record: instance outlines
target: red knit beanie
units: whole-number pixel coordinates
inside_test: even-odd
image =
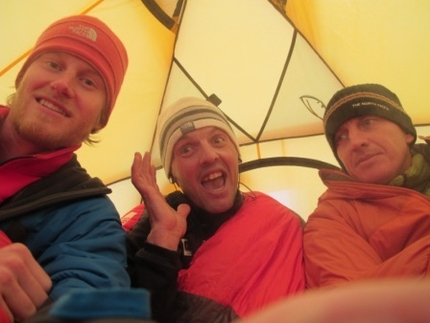
[[[105,23],[95,17],[83,15],[77,15],[64,18],[57,21],[50,25],[39,37],[32,51],[19,72],[15,81],[15,85],[17,88],[26,71],[33,61],[42,53],[56,51],[62,51],[76,56],[90,64],[100,73],[104,80],[107,91],[107,104],[108,110],[104,126],[106,125],[113,108],[122,84],[128,65],[128,58],[126,50],[122,42]]]

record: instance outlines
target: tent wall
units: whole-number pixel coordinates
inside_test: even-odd
[[[243,162],[279,156],[312,158],[334,164],[336,163],[321,134],[321,121],[308,112],[300,97],[304,95],[317,97],[311,107],[321,115],[321,103],[326,103],[335,90],[345,85],[367,82],[378,82],[390,88],[397,94],[416,125],[430,125],[430,93],[427,88],[430,83],[430,41],[428,35],[430,28],[430,1],[376,0],[185,0],[181,1],[133,0],[26,0],[18,1],[0,0],[0,41],[4,46],[0,60],[0,99],[3,104],[8,95],[14,92],[14,78],[38,36],[51,22],[67,15],[87,14],[102,18],[123,40],[129,54],[129,68],[119,97],[108,126],[95,137],[101,142],[93,147],[85,145],[77,152],[82,165],[93,175],[112,185],[114,192],[112,198],[122,214],[139,202],[139,198],[128,180],[117,182],[129,177],[134,151],[151,151],[159,111],[168,103],[179,96],[191,94],[203,96],[215,93],[222,99],[221,106],[236,123],[236,130],[246,130],[252,137],[239,133],[245,144],[241,148]],[[251,189],[267,192],[305,216],[315,207],[317,198],[324,189],[314,169],[301,170],[301,167],[272,167],[241,174],[241,181]],[[184,26],[175,25],[175,32],[165,27],[142,2],[163,3],[175,9],[175,3],[183,3]],[[160,170],[158,176],[161,189],[165,192],[173,190]],[[221,67],[212,65],[222,54],[229,64]],[[203,37],[190,43],[185,33],[198,37],[202,30],[207,30]],[[219,28],[226,28],[228,22],[229,29],[209,30],[209,23],[218,24]],[[420,129],[421,135],[429,135],[429,128]],[[201,63],[201,68],[188,66],[193,62]],[[247,60],[256,65],[251,69],[245,64]],[[182,56],[190,53],[196,55],[196,59]],[[188,77],[184,77],[184,70],[194,72]],[[216,80],[214,76],[222,73],[227,75]],[[209,52],[203,44],[215,47]],[[264,99],[255,96],[260,92],[264,94]],[[248,53],[261,53],[262,58]],[[201,56],[204,48],[209,56]]]
[[[322,183],[319,178],[317,169],[300,166],[272,166],[242,173],[240,176],[240,182],[244,184],[240,188],[245,191],[252,190],[258,190],[267,193],[285,205],[291,208],[299,214],[306,220],[308,216],[314,209],[317,205],[318,197],[325,191],[325,187]],[[286,142],[284,148],[288,151],[290,156],[297,156],[320,160],[334,165],[338,164],[337,163],[323,135],[304,138],[291,139]],[[113,190],[111,197],[118,209],[122,216],[128,211],[141,202],[140,196],[133,187],[129,179],[123,181],[110,186]],[[174,188],[167,180],[163,171],[158,172],[157,181],[164,194],[171,192]],[[419,135],[426,136],[430,134],[430,126],[416,127]],[[269,154],[264,155],[265,158],[274,156],[276,151],[273,151],[273,155]],[[424,142],[419,139],[417,142]]]

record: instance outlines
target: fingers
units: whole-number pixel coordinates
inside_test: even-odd
[[[147,241],[153,244],[172,250],[176,250],[180,239],[184,234],[187,226],[186,219],[190,210],[190,206],[185,204],[181,205],[176,212],[167,202],[164,196],[160,191],[156,182],[156,170],[154,166],[151,162],[151,156],[149,152],[145,152],[143,156],[139,153],[135,153],[132,168],[132,182],[142,196],[148,215],[151,226],[151,231],[147,237]]]
[[[155,168],[151,163],[151,156],[149,152],[145,152],[143,156],[139,153],[135,153],[133,162],[131,170],[132,174],[132,183],[140,193],[144,199],[149,195],[157,190],[158,192],[158,187],[156,181],[156,172]]]
[[[178,215],[182,217],[184,219],[186,219],[189,213],[190,213],[191,207],[187,204],[180,204],[177,209],[177,211]]]
[[[142,165],[142,170],[145,176],[147,183],[148,184],[156,187],[156,171],[155,167],[151,162],[151,156],[149,152],[145,152],[142,162],[143,166]]]
[[[142,159],[142,155],[138,152],[137,151],[134,155],[134,157],[131,169],[132,179],[132,184],[136,186],[137,181],[138,183],[138,178],[141,171]]]
[[[0,249],[0,306],[7,312],[12,314],[15,319],[21,320],[33,315],[36,311],[46,300],[52,284],[50,278],[44,271],[33,257],[26,246],[16,243]]]

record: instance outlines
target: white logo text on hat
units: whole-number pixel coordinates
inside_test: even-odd
[[[76,34],[87,38],[95,42],[96,42],[97,38],[97,33],[93,28],[82,25],[79,25],[75,26],[69,26],[69,28],[72,32]]]
[[[379,107],[385,110],[389,111],[390,109],[386,106],[375,102],[369,101],[365,101],[363,102],[353,103],[352,106],[354,108],[362,106],[375,105],[373,106]]]

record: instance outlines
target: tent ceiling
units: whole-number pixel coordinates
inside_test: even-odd
[[[195,0],[188,0],[180,24],[174,55],[174,61],[164,97],[163,107],[184,95],[197,95],[206,97],[214,94],[221,100],[220,107],[236,126],[236,133],[241,144],[321,133],[322,129],[320,120],[310,113],[299,98],[304,95],[312,95],[324,100],[329,100],[329,95],[341,87],[340,83],[309,45],[287,20],[268,1],[228,0],[207,1]]]
[[[7,95],[13,92],[14,78],[25,56],[42,30],[53,21],[66,15],[84,13],[101,18],[122,38],[129,52],[130,66],[109,125],[100,134],[101,143],[93,147],[84,146],[78,151],[82,163],[90,172],[109,183],[128,176],[134,151],[151,150],[157,117],[161,109],[174,100],[185,95],[209,96],[213,94],[221,100],[220,107],[232,121],[242,144],[251,147],[257,142],[270,142],[277,139],[314,135],[322,132],[321,123],[317,116],[323,113],[322,107],[334,92],[342,86],[365,82],[377,82],[385,85],[397,93],[415,124],[430,124],[430,114],[426,107],[430,101],[430,94],[426,87],[430,82],[430,39],[427,35],[430,28],[430,2],[426,0],[401,1],[369,0],[293,0],[285,1],[253,0],[218,0],[148,1],[130,0],[62,0],[14,1],[0,0],[1,43],[5,45],[0,58],[0,93],[3,102]],[[172,31],[161,24],[153,15],[161,8],[165,8],[164,18],[174,16]],[[280,146],[268,145],[275,149],[279,156],[288,155]],[[259,151],[249,156],[258,157],[262,146],[244,149]],[[175,17],[182,3],[181,17]]]

